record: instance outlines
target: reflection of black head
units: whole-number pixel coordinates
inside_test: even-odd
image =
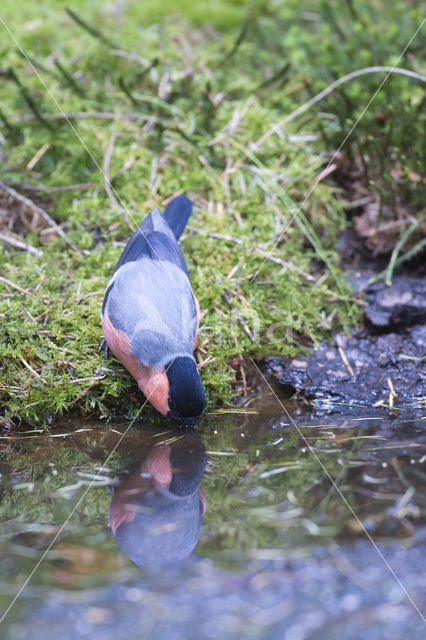
[[[205,504],[200,488],[200,483],[206,462],[205,447],[193,431],[193,435],[186,435],[163,447],[164,457],[160,459],[158,447],[153,449],[141,467],[116,489],[110,508],[110,519],[117,544],[129,559],[141,568],[148,565],[163,565],[181,562],[193,552],[198,542]],[[161,467],[161,478],[166,476],[165,465],[170,464],[168,486],[157,482],[155,464]],[[145,472],[148,467],[151,473]]]
[[[168,400],[170,409],[169,416],[185,422],[189,426],[194,426],[204,410],[205,393],[194,360],[188,357],[178,357],[166,366],[166,373],[169,383],[169,396]]]
[[[172,479],[169,488],[170,491],[177,496],[187,496],[197,492],[203,475],[207,457],[204,444],[196,433],[189,429],[185,436],[179,438],[171,444],[170,459],[170,464],[173,471]]]

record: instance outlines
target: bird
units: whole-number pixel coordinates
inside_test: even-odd
[[[193,353],[196,346],[200,315],[199,304],[193,292],[186,264],[178,241],[192,212],[192,202],[186,195],[180,195],[170,201],[163,214],[155,207],[143,221],[128,242],[115,268],[105,292],[101,315],[102,328],[107,346],[135,379],[146,398],[162,415],[175,419],[187,426],[194,426],[204,411],[205,393],[196,365]]]

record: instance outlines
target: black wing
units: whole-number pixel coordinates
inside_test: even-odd
[[[171,200],[165,209],[164,216],[168,224],[172,230],[176,238],[179,239],[185,227],[192,212],[192,202],[186,195],[180,195]]]
[[[154,209],[144,220],[128,242],[115,268],[114,273],[124,264],[142,259],[147,257],[152,260],[168,261],[171,262],[180,268],[187,274],[187,270],[185,262],[177,240],[172,230],[164,217],[158,209]]]

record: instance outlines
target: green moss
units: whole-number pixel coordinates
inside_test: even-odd
[[[96,349],[102,337],[99,316],[103,291],[130,232],[123,210],[111,206],[100,171],[111,136],[116,136],[110,166],[111,183],[130,221],[136,226],[148,211],[179,190],[188,193],[196,203],[191,225],[202,232],[186,231],[181,244],[204,316],[199,334],[200,356],[207,364],[201,370],[210,405],[229,400],[232,371],[228,362],[234,354],[295,353],[301,333],[315,343],[329,336],[323,319],[333,313],[335,327],[348,328],[358,316],[349,300],[350,292],[340,272],[336,238],[346,223],[342,194],[333,183],[321,182],[304,201],[330,150],[318,130],[312,111],[304,121],[291,123],[282,136],[272,136],[254,153],[252,143],[334,77],[370,62],[361,57],[373,42],[371,62],[389,64],[397,45],[382,24],[394,24],[405,15],[397,34],[400,45],[415,25],[417,14],[407,15],[399,4],[383,14],[380,31],[373,19],[376,9],[363,2],[356,21],[349,20],[344,8],[337,18],[348,35],[345,43],[335,41],[336,3],[324,3],[316,21],[312,17],[312,3],[289,2],[282,7],[263,3],[133,3],[123,10],[100,1],[72,3],[74,11],[120,46],[121,54],[83,29],[64,10],[66,3],[43,0],[39,5],[22,1],[19,15],[11,0],[5,0],[1,16],[32,59],[46,70],[39,72],[55,101],[23,58],[5,29],[0,26],[0,47],[3,69],[12,68],[45,120],[36,120],[23,92],[9,74],[1,76],[0,101],[4,121],[1,130],[2,180],[27,196],[22,184],[57,187],[90,182],[90,188],[59,192],[28,192],[60,224],[79,253],[35,220],[32,231],[23,225],[12,200],[2,200],[6,218],[13,218],[12,230],[29,244],[44,250],[40,258],[5,245],[0,254],[1,275],[26,293],[1,282],[0,395],[5,414],[41,424],[64,411],[76,409],[108,415],[115,412],[133,415],[142,401],[135,384],[112,357],[106,363]],[[327,144],[336,147],[378,83],[375,77],[353,83],[347,90],[349,105],[337,94],[318,107],[336,112],[337,118],[327,121]],[[398,136],[407,131],[409,110],[419,105],[418,88],[403,78],[393,80],[392,107],[397,114],[403,101],[405,115]],[[379,138],[379,150],[394,148],[395,114]],[[284,268],[261,255],[273,250],[275,257],[293,264],[299,271]],[[64,112],[98,114],[91,118],[49,119]],[[280,80],[259,88],[288,62],[291,68]],[[26,166],[45,143],[50,146],[31,171]],[[372,111],[362,120],[358,142],[374,121]],[[236,315],[240,315],[257,339],[252,345]],[[410,169],[418,171],[417,150],[410,158]],[[420,187],[406,179],[403,185],[413,193]],[[114,120],[100,118],[100,111],[117,114]],[[382,95],[374,106],[379,109],[389,96]],[[55,57],[73,81],[53,63]],[[366,45],[359,48],[357,33]],[[314,277],[311,281],[300,270]]]

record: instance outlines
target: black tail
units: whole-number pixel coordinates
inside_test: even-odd
[[[182,233],[192,212],[192,202],[186,195],[180,195],[173,199],[167,206],[164,212],[164,217],[178,240]]]

